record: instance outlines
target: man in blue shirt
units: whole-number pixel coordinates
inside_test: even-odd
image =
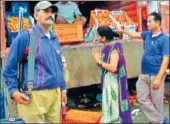
[[[82,21],[84,26],[86,22],[86,18],[82,16],[82,15],[76,3],[75,2],[67,1],[61,1],[57,3],[56,4],[56,5],[58,8],[57,18],[56,23],[62,24],[73,23],[77,21]]]
[[[169,61],[169,54],[170,56],[169,49],[169,36],[162,31],[161,26],[161,16],[159,13],[153,12],[148,17],[147,23],[149,31],[145,31],[141,33],[139,32],[132,32],[123,30],[120,26],[117,25],[117,29],[121,32],[125,33],[133,37],[140,38],[140,36],[143,40],[144,42],[144,52],[142,57],[141,68],[141,75],[140,75],[136,86],[137,90],[138,100],[141,105],[141,108],[144,113],[148,119],[151,123],[167,123],[167,119],[164,115],[164,82],[166,71],[168,67]]]
[[[34,16],[37,22],[37,24],[31,29],[36,35],[36,49],[34,73],[34,80],[32,89],[31,94],[31,98],[32,99],[28,100],[24,93],[19,92],[17,78],[18,72],[17,68],[18,64],[22,59],[30,41],[30,35],[28,31],[24,31],[15,38],[13,42],[11,47],[3,74],[3,76],[9,91],[12,97],[17,104],[19,117],[23,118],[27,123],[32,123],[45,122],[45,121],[53,123],[60,123],[60,115],[61,101],[66,104],[67,100],[66,93],[66,84],[64,78],[63,70],[62,55],[61,48],[58,39],[53,32],[49,31],[50,26],[54,24],[55,14],[58,10],[56,6],[52,5],[49,1],[42,1],[37,3],[34,10]],[[23,65],[23,90],[24,91],[28,90],[28,84],[27,80],[28,76],[28,62],[24,62]],[[60,92],[61,89],[61,94]]]

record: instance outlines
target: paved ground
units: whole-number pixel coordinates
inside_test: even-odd
[[[9,103],[11,103],[11,100],[8,104],[9,106],[7,110],[7,116],[10,117],[17,117],[16,106],[15,106]],[[148,121],[144,114],[142,112],[140,115],[133,117],[134,123],[148,123]],[[168,104],[166,104],[165,107],[165,114],[170,120],[169,115],[170,114],[169,109],[170,109]],[[139,106],[132,106],[131,109],[132,111],[137,108],[139,108]],[[168,84],[165,88],[165,91],[169,91],[169,87],[167,86],[169,86]]]
[[[134,119],[134,123],[148,123],[148,121],[146,117],[142,112],[139,116],[134,117],[133,121]],[[166,104],[165,107],[165,114],[168,118],[169,120],[169,113],[170,115],[169,110],[169,105]]]
[[[144,114],[141,112],[142,113],[137,116],[133,117],[134,123],[148,123],[148,121]],[[16,110],[14,106],[11,106],[10,109],[11,113],[10,111],[10,117],[17,117],[17,115]],[[165,107],[165,113],[168,118],[169,118],[169,113],[170,115],[169,110],[169,105],[166,104]],[[140,108],[137,106],[133,107],[131,107],[131,109],[132,111],[137,108]]]

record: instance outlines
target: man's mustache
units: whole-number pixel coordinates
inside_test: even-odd
[[[47,22],[49,20],[54,21],[54,18],[52,16],[48,16],[50,17],[46,18]]]

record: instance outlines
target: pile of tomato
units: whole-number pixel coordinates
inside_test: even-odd
[[[19,17],[16,17],[13,16],[9,17],[7,21],[8,21],[8,27],[11,32],[18,32],[19,24]],[[29,18],[23,18],[23,29],[30,29],[31,28],[31,24]]]

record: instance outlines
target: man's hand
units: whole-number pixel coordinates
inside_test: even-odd
[[[77,16],[74,22],[74,23],[82,21],[81,17],[79,16]]]
[[[62,91],[61,98],[62,96],[62,102],[66,103],[65,104],[66,106],[67,102],[67,98],[66,91]]]
[[[109,16],[114,23],[117,30],[117,31],[122,32],[124,31],[121,26],[119,22],[117,21],[116,20],[111,14],[110,16]]]
[[[99,63],[101,60],[101,50],[95,48],[92,50],[92,54],[96,62]]]
[[[158,78],[155,78],[154,82],[152,86],[153,89],[159,89],[162,84],[162,80]]]
[[[123,27],[122,29],[121,25],[115,24],[115,26],[117,30],[118,31],[122,33],[124,32]]]
[[[159,89],[160,88],[165,77],[166,71],[167,67],[168,69],[169,61],[169,56],[164,56],[163,59],[163,63],[162,61],[161,67],[158,74],[157,75],[155,79],[152,87],[154,88],[152,89]],[[167,47],[169,46],[168,44]],[[169,42],[168,40],[167,42]]]
[[[17,92],[12,93],[12,96],[15,102],[19,104],[28,104],[32,101],[28,100],[28,99],[26,95],[20,92],[16,91]]]
[[[115,19],[111,14],[110,17],[115,24],[116,30],[120,32],[120,33],[124,33],[132,37],[133,38],[141,38],[141,32],[137,32],[125,30],[121,27],[121,24],[117,21]]]

